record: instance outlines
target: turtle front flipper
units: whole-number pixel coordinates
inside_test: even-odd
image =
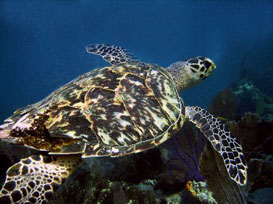
[[[125,49],[119,46],[116,46],[104,44],[93,44],[95,45],[90,45],[86,46],[86,48],[87,52],[93,54],[99,55],[104,58],[103,59],[111,64],[115,64],[132,63],[138,63],[139,61]]]
[[[206,136],[213,146],[216,151],[219,152],[224,160],[225,165],[229,174],[230,178],[240,185],[245,185],[247,181],[247,165],[244,158],[241,145],[238,142],[236,138],[232,136],[231,132],[225,130],[225,125],[218,119],[203,109],[199,107],[194,107],[186,106],[185,111],[186,117],[198,127],[202,133]]]
[[[78,155],[66,157],[68,156],[56,156],[58,157],[50,156],[35,155],[21,160],[17,163],[12,166],[8,169],[5,182],[0,192],[0,203],[17,203],[21,204],[26,203],[31,203],[44,204],[52,197],[52,193],[56,190],[58,186],[62,184],[66,178],[72,174],[82,159]]]

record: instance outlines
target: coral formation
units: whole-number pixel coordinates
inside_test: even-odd
[[[241,142],[244,147],[244,150],[249,167],[248,172],[249,181],[247,186],[249,191],[252,192],[260,188],[269,187],[273,186],[273,179],[271,175],[273,174],[273,151],[272,147],[273,141],[273,123],[265,120],[260,119],[256,114],[246,113],[239,122],[231,121],[226,124],[234,134],[240,138]]]
[[[178,135],[165,144],[159,147],[142,153],[116,158],[94,158],[86,159],[77,170],[55,193],[51,203],[64,203],[68,204],[81,203],[151,203],[179,203],[183,201],[185,203],[191,203],[195,198],[187,193],[184,189],[186,182],[190,180],[204,180],[204,178],[199,172],[199,158],[204,148],[206,139],[202,136],[196,135],[190,124],[185,124],[185,128],[178,133]],[[25,157],[34,152],[26,151],[24,147],[3,143],[5,152],[13,163],[18,161],[20,156]],[[21,150],[26,154],[20,155]]]
[[[273,117],[273,99],[263,94],[252,82],[246,81],[245,82],[241,84],[237,87],[234,90],[234,94],[237,96],[240,109],[238,110],[237,111],[237,115],[238,115],[242,116],[245,112],[249,112],[256,113],[259,117],[272,121]]]
[[[232,89],[228,88],[218,93],[212,101],[208,109],[210,113],[218,117],[229,119],[233,119],[235,116],[236,112],[238,108],[238,101],[236,96],[233,92]]]
[[[224,90],[215,97],[210,107],[210,111],[223,118],[232,119],[236,119],[232,121],[225,120],[227,127],[242,144],[244,152],[248,165],[248,182],[246,188],[239,188],[229,181],[224,165],[219,155],[215,153],[210,145],[208,145],[200,163],[201,174],[205,176],[208,185],[208,189],[214,192],[215,198],[219,203],[223,203],[227,202],[232,203],[246,203],[247,197],[251,197],[253,192],[254,193],[259,189],[273,186],[272,178],[273,170],[273,152],[272,148],[273,142],[273,108],[273,99],[263,93],[251,82],[243,78],[235,85],[230,89]],[[226,101],[233,104],[235,108],[231,107]],[[216,161],[214,163],[209,161]]]
[[[240,109],[239,110],[238,115],[242,116],[245,112],[249,112],[256,113],[260,118],[268,120],[273,122],[273,94],[272,90],[273,76],[273,69],[272,64],[263,65],[262,69],[260,68],[253,67],[252,63],[250,63],[250,60],[254,60],[246,54],[242,61],[240,68],[241,71],[239,80],[236,80],[232,86],[233,91],[236,95],[238,100]]]
[[[252,193],[249,197],[249,204],[269,204],[273,203],[273,196],[269,196],[267,195],[272,195],[273,193],[273,189],[272,187],[270,188],[263,188],[259,189]]]
[[[159,150],[161,151],[162,160],[166,165],[168,172],[172,179],[168,181],[177,182],[185,182],[191,180],[204,181],[204,177],[200,174],[199,169],[199,159],[205,147],[207,140],[203,135],[203,134],[198,131],[189,123],[185,123],[182,129],[178,132],[176,136],[160,146]]]
[[[247,112],[255,113],[261,118],[269,121],[273,121],[273,99],[266,95],[261,92],[252,82],[243,80],[236,86],[231,87],[233,88],[228,88],[218,93],[211,103],[209,107],[209,112],[221,118],[228,119],[233,119],[238,120]]]
[[[227,123],[228,127],[233,131],[235,136],[242,142],[249,167],[248,171],[249,177],[247,186],[243,188],[237,186],[234,182],[230,181],[221,157],[212,148],[208,143],[200,162],[198,159],[201,154],[194,153],[198,143],[194,143],[193,138],[197,139],[198,133],[193,130],[190,125],[186,125],[183,132],[182,131],[174,138],[158,149],[154,149],[143,153],[122,158],[109,159],[92,159],[93,163],[81,168],[55,195],[52,203],[69,203],[69,197],[75,194],[75,199],[88,203],[175,203],[217,203],[247,203],[247,196],[258,189],[272,186],[273,182],[270,176],[273,174],[272,155],[273,150],[266,146],[272,141],[273,129],[273,124],[267,121],[261,120],[255,114],[246,114],[240,121],[231,121]],[[181,139],[183,134],[188,133],[184,137],[188,142],[189,147],[194,147],[191,151],[187,152],[187,142]],[[180,152],[176,149],[170,150],[174,142],[178,142],[177,149],[186,148]],[[155,160],[159,163],[156,169],[151,163]],[[261,132],[264,137],[256,141]],[[143,176],[146,167],[149,173]],[[193,168],[185,168],[186,163]],[[201,179],[196,183],[193,178]],[[111,170],[104,171],[108,166]],[[187,173],[190,171],[194,172],[191,174]],[[132,175],[136,175],[133,180]],[[138,166],[141,162],[142,167]],[[198,165],[191,165],[194,163]],[[204,190],[197,190],[200,188]]]
[[[72,192],[78,192],[80,188],[80,193],[75,193],[74,198],[84,203],[155,203],[161,204],[168,203],[192,203],[193,199],[197,203],[201,203],[193,196],[188,194],[185,190],[185,184],[188,180],[195,179],[204,180],[198,169],[199,158],[205,145],[206,138],[198,138],[188,123],[184,129],[179,132],[177,136],[165,144],[157,148],[141,153],[118,158],[93,158],[80,168],[75,175],[68,180],[56,193],[51,203],[75,203],[68,200]]]
[[[226,170],[223,162],[221,156],[214,151],[212,147],[208,144],[205,152],[202,157],[200,164],[200,169],[201,173],[205,176],[208,190],[212,192],[214,197],[217,201],[219,203],[227,203],[240,204],[244,204],[247,196],[243,189],[230,180],[228,174]]]
[[[207,188],[207,184],[205,182],[199,181],[201,182],[192,181],[188,181],[186,185],[186,189],[191,192],[191,194],[195,197],[202,203],[213,204],[217,204],[216,200],[213,198],[212,193]]]
[[[262,67],[253,67],[253,61],[252,63],[253,57],[250,57],[248,52],[248,54],[246,54],[241,63],[240,68],[240,76],[239,80],[236,81],[236,83],[245,83],[250,82],[254,84],[254,86],[258,88],[263,94],[268,96],[273,99],[272,85],[273,81],[273,68],[272,63],[261,65],[260,66]]]

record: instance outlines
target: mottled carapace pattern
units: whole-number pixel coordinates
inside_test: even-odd
[[[48,150],[51,154],[66,153],[83,153],[83,157],[96,156],[119,156],[135,152],[139,152],[153,147],[167,140],[177,130],[183,125],[184,119],[184,107],[183,102],[178,93],[171,77],[165,69],[154,65],[139,63],[134,64],[120,64],[95,70],[85,74],[72,81],[59,89],[40,102],[21,110],[17,111],[14,116],[10,117],[6,122],[12,121],[12,136],[25,145],[41,150]]]

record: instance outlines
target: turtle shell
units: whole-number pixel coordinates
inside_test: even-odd
[[[10,136],[16,143],[21,143],[26,146],[40,150],[49,151],[50,154],[66,154],[81,153],[83,157],[98,156],[119,156],[145,150],[153,147],[165,141],[170,137],[183,125],[184,119],[184,104],[177,91],[170,75],[165,69],[155,65],[140,63],[138,64],[127,64],[115,65],[94,70],[80,76],[57,90],[43,100],[37,103],[16,111],[14,115],[7,119],[5,122],[10,124],[11,129]]]

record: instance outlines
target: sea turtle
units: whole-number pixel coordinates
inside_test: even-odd
[[[91,71],[80,76],[58,89],[41,101],[18,110],[0,126],[0,138],[4,141],[29,147],[40,151],[40,155],[34,155],[24,159],[10,167],[7,171],[5,182],[0,192],[0,203],[47,203],[55,189],[71,174],[81,161],[81,158],[105,156],[117,157],[150,149],[162,143],[174,135],[183,125],[186,120],[193,122],[211,143],[215,150],[221,154],[230,177],[234,181],[240,185],[245,185],[247,181],[247,166],[243,157],[242,148],[238,142],[218,119],[200,107],[185,106],[179,95],[180,91],[196,84],[208,77],[217,68],[211,59],[203,57],[198,57],[183,61],[179,61],[166,68],[153,64],[141,62],[119,46],[112,46],[104,44],[86,46],[87,52],[102,56],[111,65]]]

